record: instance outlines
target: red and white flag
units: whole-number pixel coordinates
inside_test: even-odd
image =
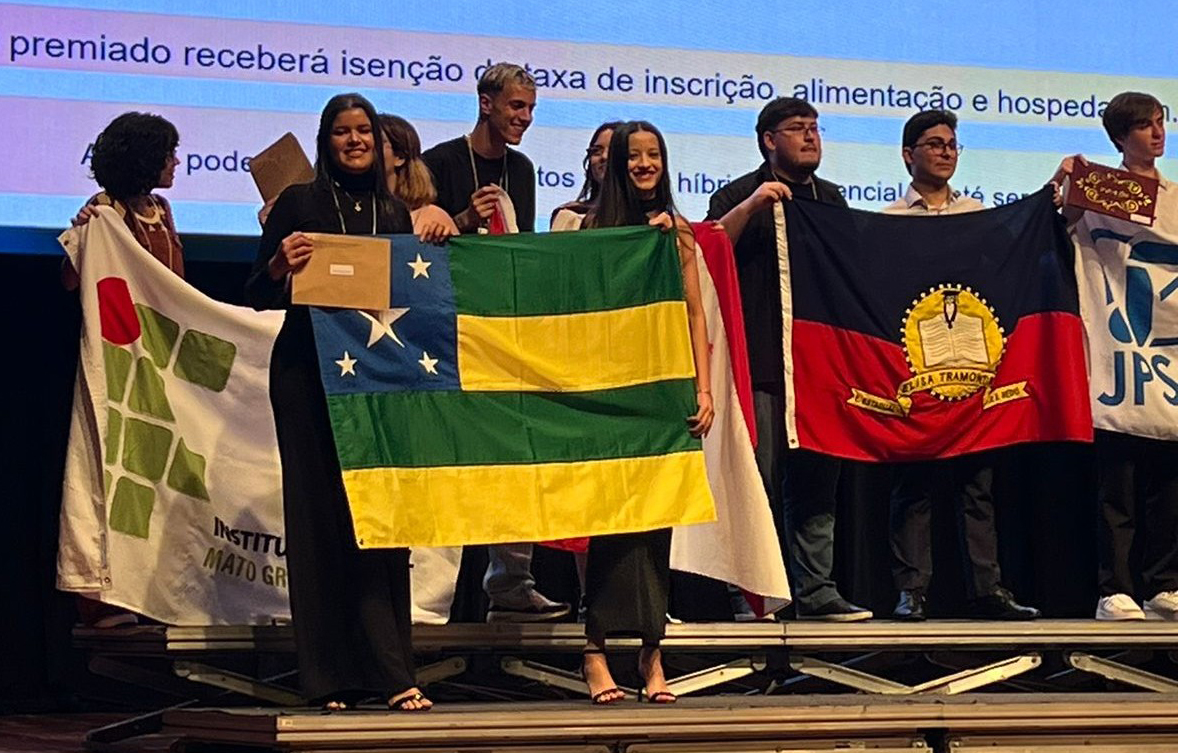
[[[703,444],[709,484],[716,504],[717,522],[675,528],[672,539],[671,567],[740,586],[754,611],[760,616],[774,612],[790,602],[790,590],[770,506],[754,457],[755,435],[751,386],[741,304],[732,248],[725,232],[710,222],[692,225],[697,239],[697,261],[710,347],[710,375],[715,417],[712,427]]]

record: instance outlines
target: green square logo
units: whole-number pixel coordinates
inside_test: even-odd
[[[233,343],[209,334],[189,329],[182,337],[174,373],[182,379],[217,392],[224,390],[229,378],[236,354],[236,347]]]
[[[124,397],[133,359],[131,353],[127,350],[103,341],[103,354],[108,398],[113,401],[121,402]]]
[[[110,525],[112,529],[138,538],[147,539],[150,531],[150,520],[156,494],[152,488],[138,483],[123,476],[118,481],[115,488],[110,515]]]
[[[173,433],[169,429],[139,420],[128,416],[124,422],[123,467],[153,482],[159,482],[163,477],[171,448]]]
[[[143,345],[150,354],[155,365],[161,369],[166,367],[168,363],[179,332],[179,325],[173,320],[143,304],[134,304],[141,327]]]

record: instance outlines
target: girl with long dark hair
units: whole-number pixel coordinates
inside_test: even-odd
[[[583,185],[576,199],[560,206],[553,213],[550,224],[550,229],[556,231],[576,229],[580,226],[582,218],[590,209],[600,194],[609,154],[609,146],[614,130],[622,125],[622,121],[609,121],[598,126],[591,137],[583,162],[585,177]]]
[[[321,382],[309,309],[290,303],[289,275],[305,266],[315,249],[308,232],[372,235],[411,232],[408,208],[389,192],[383,156],[383,139],[377,114],[371,104],[359,94],[340,94],[329,100],[322,112],[316,142],[316,178],[312,183],[287,187],[278,198],[266,222],[257,257],[245,290],[248,302],[257,309],[289,308],[275,347],[271,368],[271,393],[281,459],[291,606],[303,695],[328,710],[340,710],[376,694],[398,711],[426,710],[433,704],[417,689],[412,651],[408,549],[359,549],[356,542]]]
[[[677,698],[669,691],[664,674],[659,644],[665,633],[669,585],[670,528],[646,532],[597,536],[590,539],[586,576],[586,644],[582,669],[594,704],[612,703],[625,698],[612,679],[604,653],[608,635],[635,635],[643,639],[638,668],[644,682],[643,697],[654,703],[673,703]],[[697,437],[708,433],[714,415],[710,389],[708,343],[699,283],[694,234],[674,208],[666,162],[666,144],[660,132],[646,121],[631,121],[615,127],[609,146],[609,156],[599,197],[585,218],[583,227],[607,227],[650,224],[676,234],[685,292],[696,373],[698,411],[687,419],[690,432]]]

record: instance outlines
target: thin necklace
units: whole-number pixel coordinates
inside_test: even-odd
[[[339,220],[342,234],[347,234],[347,229],[333,181],[331,187],[333,199]],[[375,193],[373,193],[371,198],[372,202],[372,227],[371,234],[376,236],[377,232],[376,207]],[[356,204],[356,211],[360,211],[360,203],[357,199]]]
[[[353,208],[356,213],[360,212],[362,208],[361,201],[357,199],[346,189],[343,186],[333,182],[334,185],[338,186],[340,190],[344,192],[348,199],[353,202]]]
[[[474,183],[474,187],[476,191],[480,188],[476,165],[475,158],[470,135],[464,136],[468,150],[469,160],[472,171],[472,175]],[[501,187],[505,193],[508,191],[508,186],[509,176],[507,170],[507,153],[506,148],[502,159],[501,177],[500,175]]]

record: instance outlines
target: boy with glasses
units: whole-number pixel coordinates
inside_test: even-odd
[[[933,494],[936,490],[953,497],[970,602],[970,616],[1003,620],[1030,620],[1039,617],[1039,610],[1018,604],[1010,592],[1001,586],[992,492],[993,456],[989,453],[978,453],[944,460],[896,465],[890,505],[889,526],[894,582],[901,595],[892,615],[896,620],[919,621],[926,619],[926,593],[932,577],[931,535]],[[885,213],[912,215],[937,215],[984,210],[982,202],[953,190],[949,183],[956,170],[961,147],[956,137],[957,118],[951,111],[933,110],[916,113],[904,125],[901,154],[912,181],[905,196],[884,208]]]
[[[906,195],[884,208],[883,212],[899,214],[949,214],[982,210],[984,206],[980,201],[951,188],[949,181],[955,172],[962,147],[956,137],[957,118],[953,112],[938,110],[918,112],[908,120],[903,129],[902,144],[902,156],[911,179]]]
[[[833,577],[836,493],[843,460],[804,449],[789,449],[785,429],[785,407],[781,288],[773,205],[782,200],[798,197],[846,207],[838,186],[815,175],[821,159],[821,135],[816,108],[801,99],[782,96],[763,107],[756,125],[757,144],[765,161],[758,169],[727,184],[711,197],[708,220],[720,220],[733,243],[746,328],[758,442],[755,456],[783,538],[798,618],[834,621],[870,620],[873,613],[842,598]]]

